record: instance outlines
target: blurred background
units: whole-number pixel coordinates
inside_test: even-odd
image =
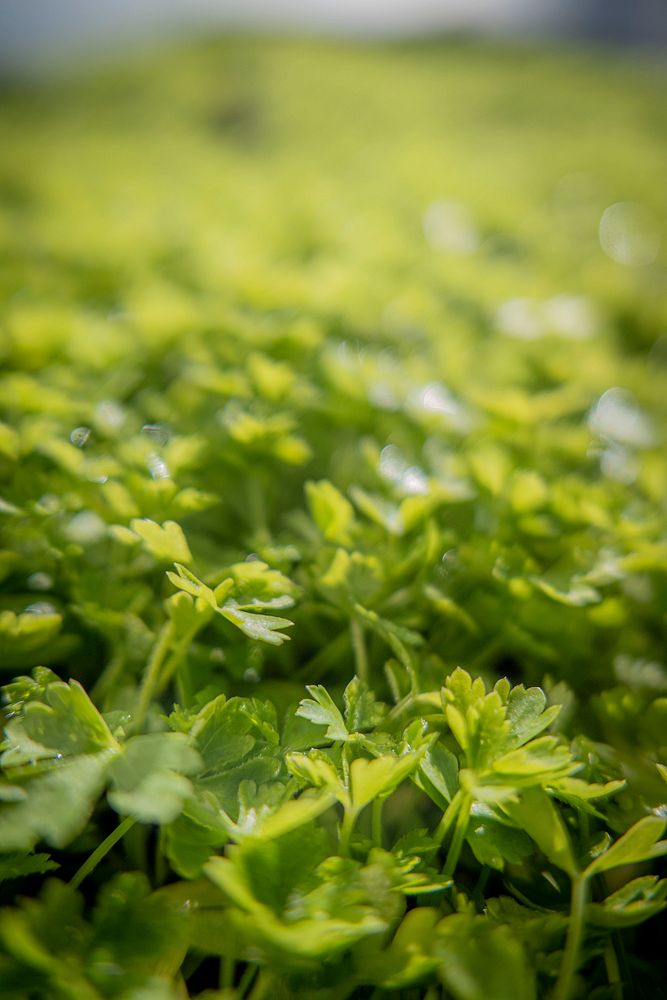
[[[314,31],[370,36],[404,35],[444,32],[464,32],[515,37],[550,37],[657,47],[667,44],[667,0],[116,0],[112,2],[81,0],[0,0],[0,64],[6,68],[24,70],[47,57],[65,54],[74,48],[84,50],[95,49],[192,30],[197,31],[231,27]]]
[[[454,604],[439,603],[435,645],[452,661],[512,673],[521,662],[533,684],[554,668],[578,684],[606,682],[617,654],[651,660],[666,601],[649,574],[664,568],[664,523],[656,512],[667,494],[663,427],[667,427],[667,147],[665,0],[45,0],[0,0],[0,417],[7,427],[11,484],[0,492],[18,510],[37,510],[25,526],[25,559],[11,579],[10,609],[29,616],[37,609],[76,606],[76,615],[46,614],[60,644],[47,632],[12,660],[12,670],[66,662],[73,675],[92,682],[107,645],[138,676],[152,640],[155,569],[140,564],[132,578],[109,528],[137,517],[181,521],[205,564],[222,566],[264,549],[267,536],[292,545],[291,513],[303,510],[304,479],[330,478],[344,493],[361,483],[367,520],[398,539],[402,504],[425,519],[433,503],[447,505],[432,578]],[[314,623],[283,651],[285,677],[334,639]],[[218,661],[201,646],[194,691],[216,681]],[[225,637],[225,669],[240,682],[248,666],[244,642],[229,651]],[[376,569],[359,569],[360,593],[374,594]],[[139,578],[147,622],[131,608]],[[616,589],[585,612],[597,585]],[[410,591],[401,624],[414,628]],[[625,555],[637,569],[625,587]],[[542,604],[533,613],[537,572]]]

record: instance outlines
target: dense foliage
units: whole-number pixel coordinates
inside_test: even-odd
[[[204,45],[80,78],[6,84],[0,111],[0,282],[5,303],[0,328],[0,654],[5,729],[0,784],[0,994],[9,998],[162,1000],[263,997],[513,1000],[666,996],[656,971],[667,881],[660,879],[667,812],[666,527],[667,464],[664,458],[667,266],[659,219],[666,218],[664,73],[614,57],[451,44],[376,48],[248,40]]]

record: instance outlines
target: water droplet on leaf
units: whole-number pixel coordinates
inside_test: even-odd
[[[634,202],[618,202],[608,207],[602,215],[599,226],[599,238],[602,249],[611,259],[625,266],[645,266],[653,262],[657,256],[660,246],[660,236],[653,219],[648,211],[642,206]]]
[[[648,418],[640,409],[632,393],[622,388],[614,387],[605,391],[591,410],[588,417],[589,428],[598,435],[631,447],[650,447],[654,441],[653,430]]]
[[[462,255],[470,255],[478,249],[480,240],[478,231],[465,205],[456,201],[438,201],[428,207],[423,217],[423,229],[426,240],[432,248]]]
[[[27,606],[23,613],[37,616],[52,615],[57,614],[57,610],[53,605],[48,602],[37,602]]]
[[[91,429],[85,426],[81,426],[74,429],[70,434],[70,442],[75,446],[81,448],[85,447],[89,440],[91,433]]]
[[[144,424],[140,432],[150,440],[158,448],[163,447],[168,443],[170,436],[168,429],[164,425],[158,424]]]

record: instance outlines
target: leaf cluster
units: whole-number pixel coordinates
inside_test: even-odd
[[[665,397],[664,73],[613,57],[451,42],[354,47],[341,42],[238,39],[194,45],[82,77],[1,88],[0,197],[0,993],[12,1000],[266,1000],[379,1000],[547,1000],[660,996],[654,969],[666,903],[667,685],[664,650],[667,591]]]

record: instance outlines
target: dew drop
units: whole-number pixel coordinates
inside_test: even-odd
[[[504,335],[512,337],[516,339],[528,341],[539,339],[545,332],[542,310],[538,301],[527,298],[516,298],[507,301],[499,306],[496,312],[495,320],[498,331]]]
[[[640,409],[632,393],[620,387],[613,387],[603,393],[588,415],[588,427],[601,437],[632,447],[640,448],[649,447],[654,443],[654,433],[648,418]]]
[[[401,476],[399,485],[404,492],[410,495],[427,495],[429,492],[428,480],[423,470],[416,466],[411,466],[405,472],[403,476]]]
[[[381,450],[379,463],[380,473],[383,477],[392,481],[398,478],[402,475],[406,465],[405,461],[399,449],[394,445],[387,445]]]
[[[387,383],[379,382],[373,382],[368,390],[368,399],[371,404],[378,409],[389,411],[397,411],[400,407],[400,402],[395,392]]]
[[[438,571],[438,576],[446,576],[457,570],[459,563],[459,557],[456,549],[452,548],[443,553]]]
[[[140,432],[151,441],[156,448],[164,447],[168,443],[170,436],[168,429],[164,425],[158,424],[144,424]]]
[[[147,457],[147,467],[151,477],[155,480],[167,479],[171,478],[170,472],[166,462],[158,454],[153,452]]]
[[[608,446],[600,453],[600,466],[602,474],[607,478],[622,483],[629,484],[635,481],[639,472],[639,465],[633,454],[626,448],[614,442],[610,442]]]
[[[545,322],[550,331],[560,336],[574,340],[588,339],[595,331],[597,322],[595,312],[591,301],[585,296],[578,295],[560,294],[546,301],[543,309]]]
[[[426,495],[429,491],[428,477],[420,467],[415,465],[409,466],[399,449],[393,445],[388,445],[381,451],[379,467],[381,476],[395,484],[402,493],[410,495]]]
[[[126,418],[126,411],[119,403],[113,400],[103,400],[97,406],[95,410],[95,418],[106,430],[115,431],[121,428],[125,422]]]
[[[48,602],[40,601],[42,602],[36,602],[27,606],[24,610],[24,614],[39,616],[53,615],[58,613],[54,605]]]
[[[73,516],[66,530],[67,537],[72,541],[81,544],[87,544],[97,541],[105,535],[106,531],[106,524],[98,515],[91,511],[82,511]]]
[[[81,426],[74,429],[70,434],[70,441],[75,447],[84,448],[90,439],[91,433],[91,429],[85,426]]]
[[[445,386],[438,382],[431,382],[412,391],[409,396],[407,402],[408,408],[414,411],[442,416],[450,426],[462,432],[467,432],[471,426],[471,419],[465,408]]]
[[[650,214],[643,206],[634,202],[619,202],[607,207],[602,215],[599,226],[599,238],[602,249],[611,259],[625,266],[646,266],[656,259],[660,246],[660,235]]]
[[[60,498],[54,494],[48,493],[43,495],[39,498],[38,503],[39,507],[45,512],[51,514],[55,514],[60,510],[61,506]]]
[[[478,249],[480,240],[478,231],[465,205],[457,201],[444,200],[436,202],[429,206],[424,214],[422,226],[426,240],[431,247],[437,250],[444,250],[460,255],[471,255]]]

